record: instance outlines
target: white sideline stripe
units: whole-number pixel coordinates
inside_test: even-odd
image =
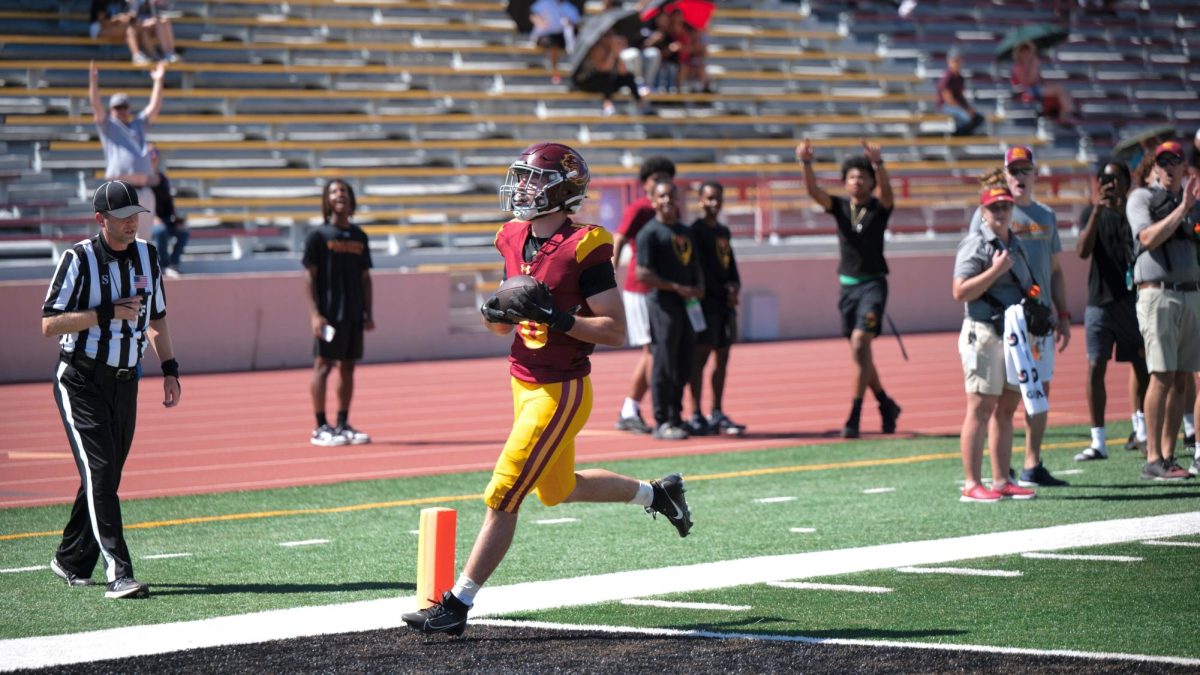
[[[829,584],[810,582],[798,582],[781,581],[777,582],[767,582],[768,586],[788,589],[811,590],[823,590],[868,593],[891,593],[893,589],[885,587],[857,585]]]
[[[780,496],[778,497],[771,497],[756,499],[753,502],[763,504],[778,503],[794,501],[798,498],[794,496]]]
[[[895,492],[897,488],[891,487],[883,487],[879,488],[872,488],[862,490],[863,494],[878,494]]]
[[[48,565],[38,565],[40,566],[35,566],[14,568],[0,569],[0,573],[14,573],[36,571],[50,569]]]
[[[1145,540],[1140,543],[1147,545],[1167,546],[1190,547],[1200,547],[1200,542],[1182,541]]]
[[[1060,475],[1078,475],[1084,473],[1084,469],[1070,469],[1066,470],[1057,471],[1056,473]]]
[[[193,555],[187,552],[181,553],[169,553],[143,556],[142,560],[153,560],[177,558],[190,557]]]
[[[950,567],[916,567],[907,566],[896,568],[895,571],[903,573],[926,574],[946,574],[970,576],[1005,577],[1018,577],[1023,575],[1020,571]]]
[[[308,540],[285,542],[280,543],[279,546],[284,547],[293,547],[313,545],[318,545],[330,543],[330,540],[324,539],[311,539],[313,540]]]
[[[409,533],[415,535],[419,535],[419,529],[412,529],[414,530],[409,530]]]
[[[753,606],[745,605],[730,605],[715,603],[706,603],[637,599],[625,599],[620,602],[625,605],[642,606],[676,609],[712,610],[723,611],[749,611]]]
[[[1142,557],[1118,555],[1103,555],[1069,554],[1041,553],[1037,552],[1028,552],[1021,555],[1024,557],[1032,559],[1074,560],[1081,561],[1102,561],[1125,562],[1139,562],[1144,560]]]
[[[1042,550],[1061,550],[1200,534],[1200,511],[1195,512],[1093,522],[846,549],[761,557],[490,587],[476,599],[472,620],[484,616],[610,602],[630,598],[722,588],[775,581],[808,579],[911,565],[929,565]],[[0,670],[43,667],[163,653],[205,647],[245,644],[307,636],[398,628],[401,613],[410,610],[416,598],[409,596],[339,604],[276,610],[182,622],[130,626],[81,633],[0,640]],[[1091,658],[1161,660],[1165,657],[1096,655]],[[863,641],[861,644],[945,648],[940,646]],[[1165,662],[1200,665],[1200,660],[1174,660]],[[1009,653],[1056,653],[1015,649]]]
[[[795,533],[812,533],[816,531],[816,528],[804,527],[794,527],[789,529],[790,532]]]
[[[1066,650],[1045,650],[965,644],[908,642],[889,640],[876,640],[739,633],[726,633],[709,631],[579,624],[563,624],[535,621],[522,621],[498,619],[481,619],[470,622],[475,625],[569,631],[579,631],[669,637],[731,639],[767,642],[794,642],[817,645],[834,645],[880,647],[937,651],[966,651],[984,653],[1038,656],[1054,656],[1096,660],[1141,661],[1182,665],[1200,665],[1200,659],[1152,655]]]
[[[578,522],[577,518],[563,517],[565,518],[545,519],[535,521],[535,524],[542,525],[552,525]]]

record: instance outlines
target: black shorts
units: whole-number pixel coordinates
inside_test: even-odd
[[[724,303],[718,304],[704,304],[703,309],[706,326],[705,330],[697,334],[695,343],[718,349],[728,347],[736,341],[737,335],[737,320],[736,310]]]
[[[839,310],[841,315],[843,336],[849,338],[854,330],[860,330],[877,336],[881,334],[883,318],[886,308],[888,285],[886,277],[879,278],[853,285],[841,285],[839,301]]]
[[[1096,306],[1088,305],[1085,309],[1085,327],[1086,349],[1089,362],[1096,363],[1108,361],[1112,356],[1115,348],[1116,362],[1144,362],[1145,354],[1143,339],[1139,329],[1135,300],[1131,297],[1126,301],[1117,301],[1104,306]]]
[[[540,36],[537,40],[537,46],[547,49],[552,47],[556,47],[560,49],[566,49],[566,41],[564,33],[555,33]]]
[[[359,360],[363,357],[364,327],[363,322],[342,322],[329,324],[334,328],[333,340],[327,342],[320,339],[314,340],[314,356],[326,359],[342,361],[347,360]]]

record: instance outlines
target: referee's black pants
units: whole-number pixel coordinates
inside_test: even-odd
[[[117,380],[105,366],[84,369],[61,361],[56,370],[54,386],[55,398],[81,479],[80,485],[56,556],[62,568],[86,578],[90,577],[98,559],[102,560],[108,581],[134,576],[130,556],[125,540],[118,491],[123,467],[129,453],[135,429],[138,379]]]
[[[657,426],[666,423],[673,426],[682,426],[682,404],[684,389],[690,377],[695,340],[694,332],[688,319],[682,298],[675,294],[666,295],[663,291],[655,291],[647,299],[647,308],[651,334],[651,350],[653,361],[651,376],[651,389],[654,415]]]

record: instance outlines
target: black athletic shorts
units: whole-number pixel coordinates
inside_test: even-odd
[[[886,308],[888,285],[886,276],[852,285],[841,285],[839,301],[839,310],[841,315],[843,336],[849,338],[854,330],[857,329],[878,336],[882,331],[883,316]]]
[[[318,339],[314,340],[314,356],[332,360],[359,360],[363,357],[364,327],[362,322],[342,322],[329,324],[334,328],[333,340],[329,341]]]
[[[1095,363],[1107,361],[1112,358],[1115,346],[1116,362],[1145,362],[1145,352],[1143,339],[1139,329],[1135,300],[1129,297],[1127,300],[1117,301],[1104,306],[1087,305],[1085,309],[1085,333],[1088,361]]]
[[[719,349],[731,346],[736,341],[737,333],[737,319],[736,310],[723,302],[711,304],[707,303],[702,305],[707,329],[697,334],[696,339],[697,344]]]
[[[564,33],[555,33],[540,36],[537,41],[538,47],[547,48],[556,47],[560,49],[566,49],[566,41]]]

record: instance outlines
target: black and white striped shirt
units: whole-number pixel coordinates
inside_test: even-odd
[[[112,252],[99,234],[74,245],[63,254],[47,294],[43,309],[43,317],[69,312],[94,309],[104,304],[113,304],[115,300],[139,295],[143,296],[143,311],[136,321],[113,320],[102,326],[93,326],[82,332],[63,334],[59,340],[63,353],[74,353],[81,348],[86,356],[115,368],[132,368],[137,366],[146,347],[148,322],[166,316],[166,305],[157,253],[153,246],[139,238],[123,252]]]

